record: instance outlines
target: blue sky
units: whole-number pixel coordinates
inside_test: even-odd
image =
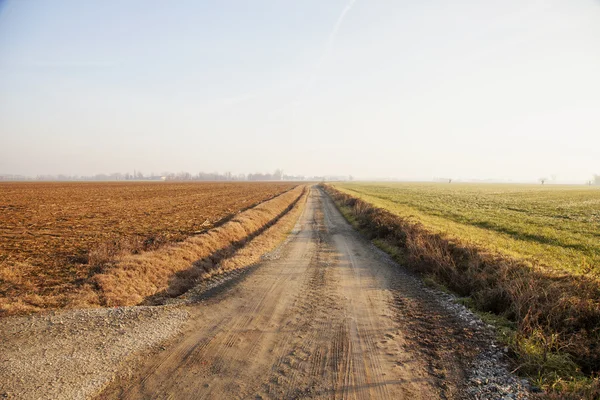
[[[295,174],[351,174],[358,177],[392,177],[429,180],[434,177],[531,180],[556,173],[561,180],[583,180],[600,171],[600,4],[597,0],[544,1],[506,0],[501,2],[385,1],[119,1],[7,0],[0,7],[0,172],[33,175],[45,173],[86,174],[133,171],[200,171],[265,172],[280,168]]]

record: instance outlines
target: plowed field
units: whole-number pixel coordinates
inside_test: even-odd
[[[155,248],[163,244],[176,242],[214,226],[238,212],[279,194],[295,185],[290,183],[178,183],[149,182],[141,183],[0,183],[0,299],[27,296],[30,300],[37,296],[51,295],[74,289],[84,280],[97,272],[117,254],[138,252]]]

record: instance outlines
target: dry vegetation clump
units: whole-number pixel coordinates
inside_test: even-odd
[[[562,398],[598,398],[600,391],[598,379],[594,378],[600,370],[600,281],[592,276],[570,274],[505,255],[430,231],[426,226],[412,219],[401,217],[329,186],[324,187],[350,221],[400,262],[464,297],[464,301],[496,322],[504,341],[509,345],[518,370],[533,379],[548,391]]]
[[[94,275],[108,271],[128,255],[153,251],[222,225],[239,213],[293,188],[293,183],[101,183],[6,183],[0,184],[0,316],[52,308],[101,303],[97,291],[89,291],[86,286]]]

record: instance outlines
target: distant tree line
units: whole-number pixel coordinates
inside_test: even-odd
[[[144,174],[142,171],[136,170],[132,173],[121,173],[99,174],[88,176],[59,174],[55,175],[50,174],[38,175],[35,177],[29,177],[21,175],[0,175],[0,181],[12,180],[61,181],[286,181],[323,180],[325,177],[306,177],[302,175],[286,175],[280,168],[271,173],[232,174],[231,172],[220,173],[214,172],[211,173],[201,172],[194,174],[187,172],[182,172],[176,173],[168,172]]]

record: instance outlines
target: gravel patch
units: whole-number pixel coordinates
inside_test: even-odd
[[[181,307],[125,307],[106,309],[92,309],[61,311],[47,314],[4,318],[0,327],[0,399],[85,399],[93,396],[102,390],[113,378],[115,373],[135,356],[159,347],[163,343],[175,337],[180,331],[189,314]]]
[[[439,297],[444,306],[466,324],[478,333],[479,342],[484,342],[483,349],[472,362],[465,391],[472,399],[500,399],[504,400],[515,399],[528,399],[532,388],[528,380],[520,378],[510,371],[508,359],[506,355],[507,349],[499,345],[495,339],[495,328],[485,323],[475,314],[463,305],[458,303],[456,297],[430,288],[425,288]]]
[[[484,343],[483,350],[472,362],[465,391],[472,399],[526,399],[530,397],[531,386],[527,379],[520,378],[511,372],[506,354],[507,349],[499,345],[495,339],[495,328],[485,323],[475,314],[463,305],[456,302],[456,296],[428,288],[426,289],[436,294],[447,309],[478,333],[479,341]]]

